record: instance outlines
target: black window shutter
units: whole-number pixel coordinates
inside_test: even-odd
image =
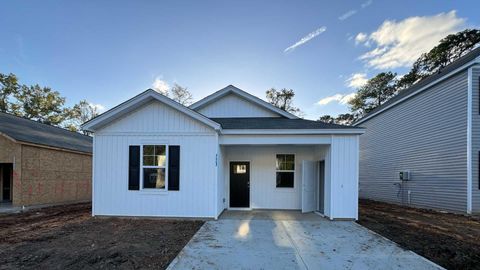
[[[128,189],[131,190],[139,190],[140,176],[140,146],[136,145],[132,145],[130,146],[129,147],[129,185]]]
[[[176,145],[171,145],[169,146],[168,167],[168,190],[173,190],[178,191],[179,189],[180,173],[180,146]]]

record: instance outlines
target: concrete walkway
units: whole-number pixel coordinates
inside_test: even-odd
[[[392,242],[351,221],[330,221],[315,214],[302,214],[296,211],[226,211],[218,221],[208,221],[203,226],[170,265],[168,269],[441,269],[440,267],[413,252],[404,250]]]

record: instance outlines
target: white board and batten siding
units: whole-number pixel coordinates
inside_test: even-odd
[[[367,120],[358,126],[365,128],[366,133],[360,136],[360,197],[400,204],[404,203],[413,206],[462,212],[466,212],[467,206],[467,90],[468,77],[465,70],[401,103]],[[410,170],[412,179],[403,183],[403,192],[399,188],[399,171]]]
[[[208,117],[215,118],[221,118],[244,117],[280,117],[280,115],[272,111],[262,107],[239,96],[234,94],[228,94],[214,102],[206,105],[196,111]]]
[[[330,202],[330,210],[329,217],[338,219],[347,218],[345,219],[353,218],[358,219],[358,186],[359,164],[359,157],[358,153],[359,149],[359,136],[333,136],[332,139],[331,150],[329,154],[329,164],[330,168],[328,173],[329,175],[329,190],[331,195]]]
[[[153,102],[117,120],[97,132],[94,137],[94,180],[93,215],[143,216],[200,217],[216,217],[217,207],[216,181],[217,171],[215,165],[218,140],[216,132],[212,129],[176,110],[157,102]],[[142,190],[138,191],[128,190],[128,179],[129,145],[158,144],[180,145],[180,191]]]

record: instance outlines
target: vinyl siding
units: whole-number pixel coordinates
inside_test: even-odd
[[[213,130],[186,115],[159,102],[153,102],[126,116],[117,120],[96,133],[94,137],[94,173],[93,196],[93,215],[143,216],[196,217],[216,217],[216,178],[217,170],[215,164],[218,142],[217,134]],[[128,190],[128,146],[140,144],[161,144],[180,145],[180,191],[156,191],[142,190],[138,191]]]
[[[480,80],[479,82],[480,74],[480,67],[473,68],[472,77],[473,96],[472,103],[473,101],[472,120],[472,211],[475,213],[480,213],[480,184],[479,167],[480,137],[480,110],[479,106],[480,100]]]
[[[200,113],[206,116],[211,118],[234,117],[280,117],[280,115],[272,111],[262,107],[239,96],[235,94],[229,94],[197,110]]]
[[[467,108],[467,70],[450,78],[360,124],[360,126],[366,128],[366,133],[360,137],[360,197],[395,203],[410,203],[411,206],[440,209],[462,212],[466,211],[467,164],[466,160]],[[399,192],[399,178],[398,173],[403,170],[411,170],[413,180],[405,182],[403,192]]]

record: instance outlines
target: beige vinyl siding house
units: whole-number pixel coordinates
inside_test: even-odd
[[[465,213],[480,213],[479,175],[480,135],[479,97],[479,62],[480,49],[476,49],[443,69],[438,73],[427,78],[408,89],[404,90],[394,98],[359,120],[353,125],[367,129],[365,134],[360,137],[360,159],[359,190],[360,198],[365,198],[418,207],[429,208]],[[400,172],[410,172],[410,180],[400,180]]]

